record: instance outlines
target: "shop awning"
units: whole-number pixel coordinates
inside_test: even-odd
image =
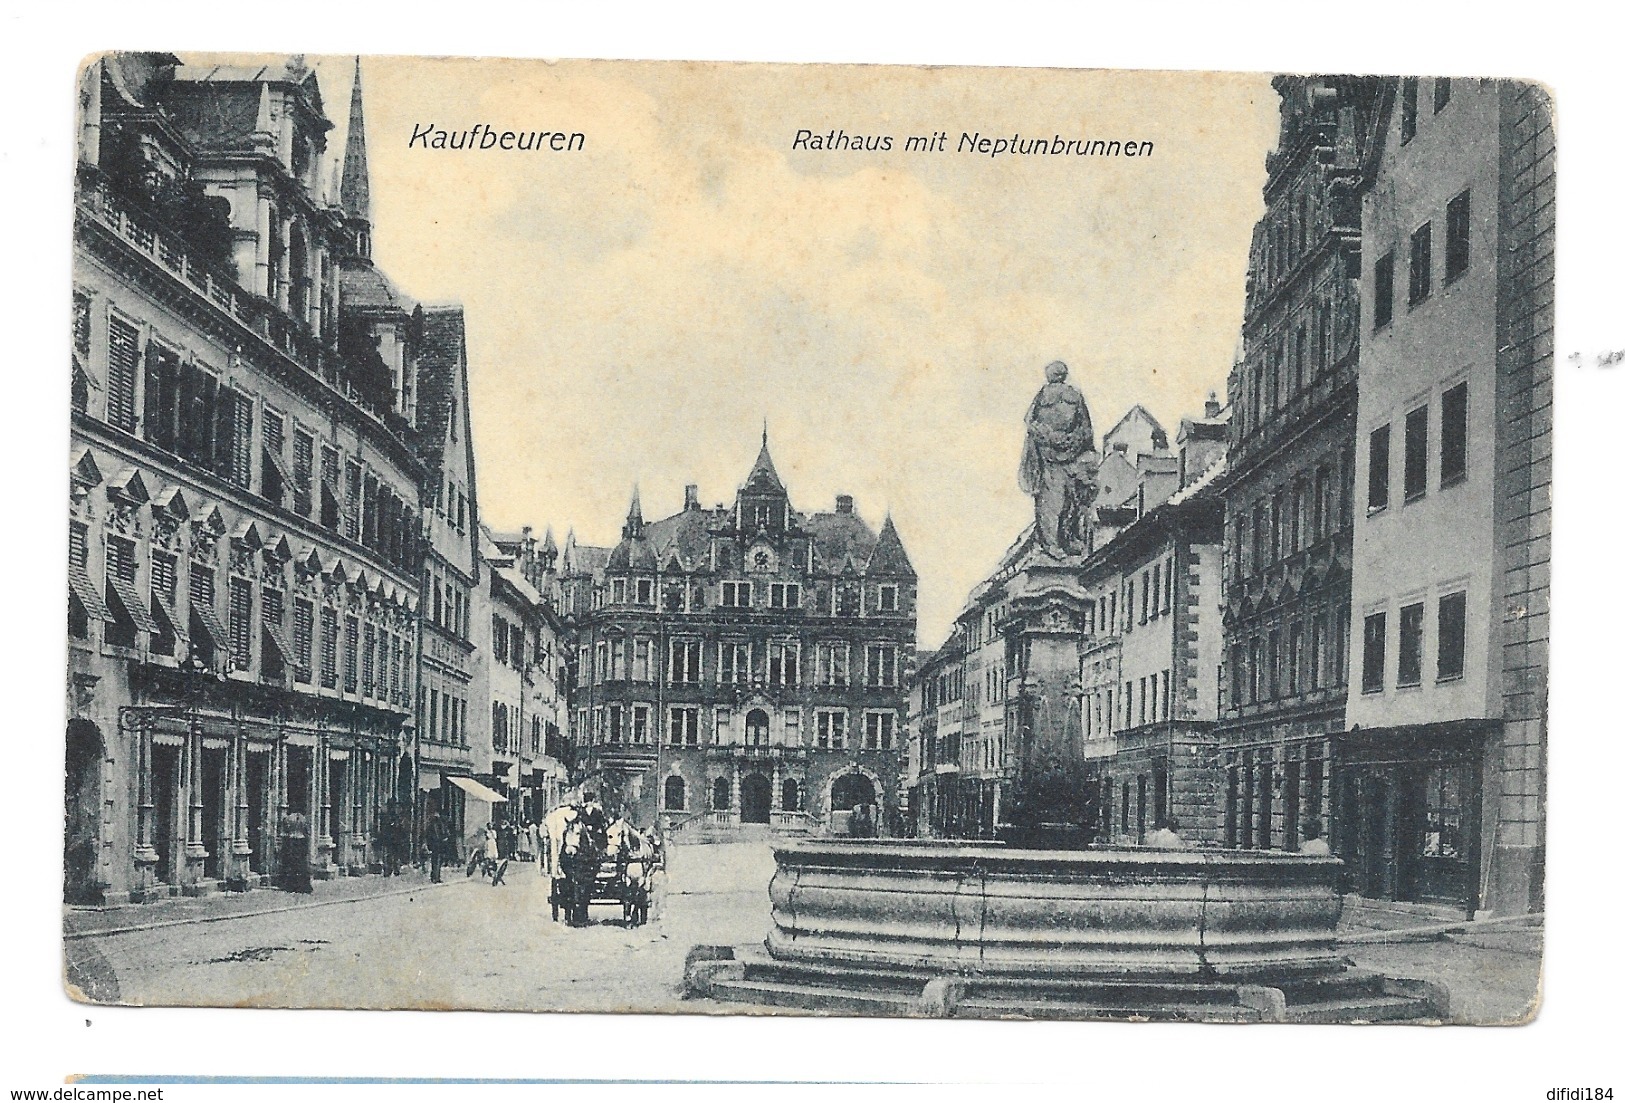
[[[418,775],[418,787],[420,791],[433,791],[440,788],[442,777],[438,770],[419,767]]]
[[[507,798],[477,781],[467,777],[448,777],[447,780],[461,789],[468,795],[476,799],[490,803],[507,803]]]

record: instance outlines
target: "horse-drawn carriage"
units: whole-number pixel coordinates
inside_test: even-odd
[[[551,881],[549,901],[554,922],[563,917],[570,926],[588,925],[592,905],[613,905],[622,908],[622,923],[628,927],[640,926],[648,920],[650,900],[650,877],[654,868],[653,853],[640,834],[622,821],[605,828],[601,813],[597,815],[572,808],[548,829],[548,865]]]

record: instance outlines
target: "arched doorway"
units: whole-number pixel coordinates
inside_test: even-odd
[[[100,886],[95,882],[100,845],[101,796],[100,791],[101,744],[100,733],[94,725],[84,721],[70,721],[67,727],[65,774],[66,790],[64,837],[64,900],[69,903],[97,903]]]
[[[850,811],[861,805],[871,805],[875,803],[875,792],[873,784],[865,775],[853,771],[836,778],[831,789],[830,803],[832,811]]]
[[[746,715],[746,746],[766,746],[769,741],[769,716],[763,709],[753,709]]]
[[[764,824],[771,821],[772,794],[771,780],[759,773],[745,775],[741,782],[741,822]]]
[[[794,778],[788,778],[783,781],[781,807],[784,812],[801,812],[800,784]]]
[[[712,791],[712,809],[716,811],[728,811],[731,806],[731,783],[728,777],[719,777],[714,780]]]

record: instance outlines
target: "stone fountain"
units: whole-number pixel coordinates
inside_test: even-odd
[[[1339,859],[1277,852],[1210,849],[1101,848],[1089,845],[1095,827],[1076,702],[1080,646],[1092,627],[1091,601],[1078,582],[1078,566],[1089,545],[1096,464],[1087,404],[1054,363],[1029,410],[1020,485],[1035,498],[1034,551],[1006,583],[1022,658],[1016,767],[997,841],[789,840],[775,847],[777,869],[769,886],[772,927],[762,946],[694,946],[684,980],[687,997],[838,1014],[1230,1021],[1445,1021],[1449,995],[1440,985],[1356,970],[1337,950]]]

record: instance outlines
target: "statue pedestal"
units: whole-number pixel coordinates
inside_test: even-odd
[[[1093,790],[1085,764],[1080,706],[1080,649],[1093,629],[1093,602],[1079,583],[1079,560],[1058,560],[1040,553],[1009,581],[1010,632],[1017,643],[1013,663],[1020,679],[1010,706],[1014,711],[1014,777],[1002,807],[999,837],[1013,846],[1042,849],[1080,849],[1093,840],[1096,824]]]

